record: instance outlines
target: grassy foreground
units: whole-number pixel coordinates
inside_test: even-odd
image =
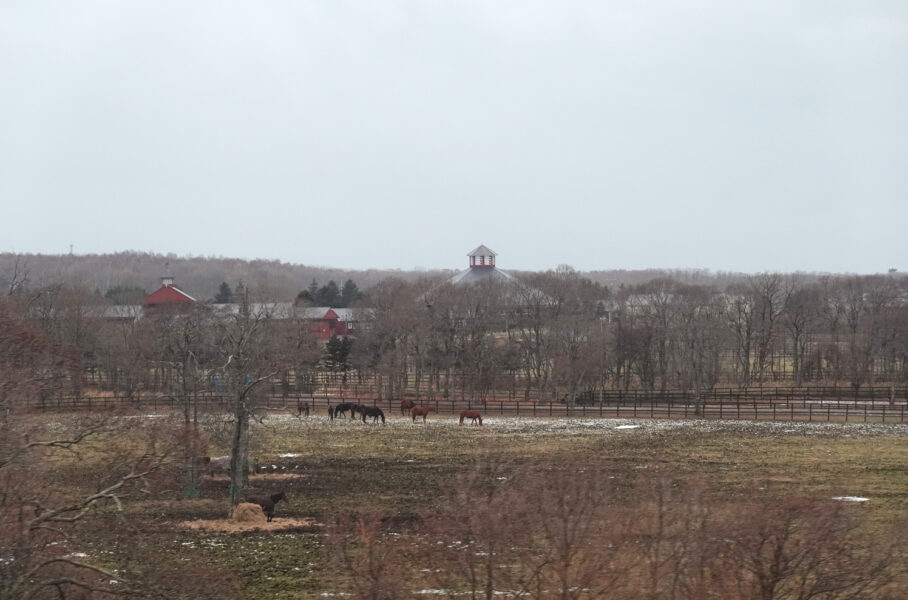
[[[186,520],[223,518],[228,511],[226,481],[218,477],[202,478],[199,498],[145,500],[128,506],[130,536],[102,536],[87,554],[109,554],[108,564],[115,566],[128,554],[132,569],[147,570],[163,564],[197,565],[202,575],[230,582],[230,598],[313,598],[349,594],[351,588],[325,542],[326,526],[341,517],[372,516],[379,518],[384,532],[421,532],[426,516],[441,509],[458,479],[491,456],[519,466],[553,461],[573,470],[595,465],[615,491],[610,501],[632,512],[636,501],[634,482],[662,476],[695,487],[714,505],[729,509],[756,496],[780,503],[797,497],[826,501],[834,497],[861,497],[867,501],[846,502],[845,511],[859,516],[869,535],[884,534],[901,525],[908,510],[908,426],[856,424],[851,425],[713,421],[581,420],[519,418],[487,419],[482,427],[459,426],[454,419],[432,415],[425,425],[394,416],[382,427],[355,421],[274,417],[254,426],[250,440],[261,474],[252,481],[258,492],[287,491],[289,502],[278,505],[277,518],[305,518],[312,524],[285,531],[232,534],[183,530],[178,524]],[[213,419],[204,425],[211,455],[227,454],[226,427]]]

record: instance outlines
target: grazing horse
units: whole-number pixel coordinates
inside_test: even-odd
[[[362,416],[363,423],[366,423],[366,417],[372,417],[373,423],[377,423],[380,417],[383,425],[385,422],[385,417],[383,412],[380,408],[376,407],[372,407],[364,406],[360,405],[357,409]]]
[[[271,522],[275,513],[275,505],[280,501],[285,499],[285,493],[282,491],[269,496],[253,497],[248,497],[248,502],[260,505],[267,518],[267,522]]]
[[[341,415],[345,415],[348,411],[351,412],[351,418],[355,418],[355,404],[348,402],[343,402],[333,407],[329,407],[329,415],[332,420],[336,417],[340,417]]]
[[[310,406],[308,401],[298,400],[297,405],[297,416],[301,418],[304,412],[307,418],[310,416]]]
[[[429,413],[433,411],[437,411],[435,407],[427,406],[416,406],[411,409],[411,416],[414,423],[416,421],[417,417],[422,416],[424,423],[426,422],[426,417]]]
[[[482,417],[478,411],[470,410],[465,410],[460,413],[460,425],[464,425],[464,420],[467,418],[471,419],[471,424],[477,424],[477,420],[480,427],[482,424]]]
[[[416,406],[415,401],[407,399],[403,399],[400,403],[401,413],[402,416],[406,414],[408,411]]]

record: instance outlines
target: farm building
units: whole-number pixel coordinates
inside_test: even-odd
[[[448,281],[454,285],[458,285],[471,284],[490,279],[510,282],[514,281],[513,276],[497,268],[495,264],[495,258],[497,254],[484,245],[481,245],[467,255],[469,259],[469,265],[467,269],[456,274]]]
[[[357,328],[357,311],[349,308],[315,307],[298,307],[290,302],[266,302],[262,303],[250,303],[248,307],[250,314],[276,320],[301,320],[309,322],[311,331],[316,339],[327,340],[334,336],[352,336]],[[134,320],[163,311],[176,311],[185,310],[195,305],[198,300],[176,286],[172,277],[163,277],[161,287],[144,299],[142,305],[121,305],[105,307],[101,316],[107,320]],[[229,304],[206,304],[215,314],[225,317],[239,314],[242,305],[235,303]]]
[[[162,284],[160,288],[145,298],[143,302],[143,310],[145,314],[149,314],[166,306],[169,309],[182,306],[188,307],[195,303],[196,299],[174,285],[174,277],[166,276],[162,278]]]

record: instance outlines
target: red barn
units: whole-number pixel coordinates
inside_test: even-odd
[[[143,304],[144,313],[148,314],[163,306],[178,308],[182,306],[189,307],[197,300],[174,285],[174,279],[171,277],[162,277],[162,286],[144,299]]]
[[[343,337],[348,336],[353,334],[354,326],[353,315],[351,309],[336,309],[328,307],[314,307],[305,309],[305,318],[309,321],[312,332],[317,339],[327,340],[335,335]]]

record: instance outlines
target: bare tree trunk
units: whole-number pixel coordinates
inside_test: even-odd
[[[229,475],[230,479],[231,506],[236,506],[245,495],[245,491],[248,486],[248,467],[249,463],[248,456],[249,412],[246,404],[247,400],[245,393],[240,392],[235,400],[234,412],[235,424],[231,450],[230,469]]]

